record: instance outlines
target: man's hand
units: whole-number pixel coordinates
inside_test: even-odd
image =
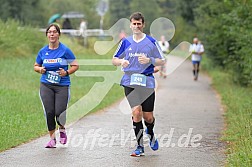
[[[155,66],[154,69],[154,73],[157,73],[160,69],[159,70],[160,67],[159,66]]]
[[[146,64],[150,63],[150,58],[149,58],[146,56],[142,54],[140,56],[139,54],[138,60],[140,64]]]
[[[121,59],[121,65],[124,69],[125,68],[129,65],[129,61],[127,60]]]

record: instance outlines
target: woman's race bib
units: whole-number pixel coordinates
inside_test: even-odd
[[[46,71],[46,80],[51,83],[59,83],[61,79],[61,78],[57,72],[53,71]]]

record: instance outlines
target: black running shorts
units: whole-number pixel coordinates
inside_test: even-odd
[[[124,91],[128,101],[131,107],[132,108],[136,106],[141,105],[142,107],[142,111],[145,112],[153,112],[154,108],[155,96],[155,92],[154,88],[146,88],[141,86],[137,86],[131,87],[124,86]]]

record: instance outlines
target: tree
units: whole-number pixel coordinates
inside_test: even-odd
[[[109,3],[110,1],[109,17],[109,21],[110,25],[112,25],[117,21],[122,18],[129,18],[130,13],[130,11],[131,13],[129,4],[130,0],[119,0],[121,1],[115,0],[110,0]]]
[[[212,0],[210,1],[206,1],[199,6],[194,12],[195,18],[194,23],[197,27],[197,28],[206,43],[206,50],[209,56],[215,64],[224,68],[231,72],[235,82],[239,83],[246,86],[252,86],[252,58],[250,54],[252,50],[250,45],[252,36],[251,26],[252,16],[252,2],[240,0],[236,1],[224,1]]]
[[[1,19],[5,21],[10,18],[17,20],[24,24],[29,23],[31,19],[32,20],[34,21],[33,24],[38,24],[36,23],[40,22],[35,20],[39,20],[39,13],[37,12],[39,8],[39,0],[18,0],[20,1],[12,0],[7,0],[9,1],[4,0],[0,0],[1,5],[0,8],[0,13]]]

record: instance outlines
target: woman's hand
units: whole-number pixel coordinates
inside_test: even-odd
[[[45,67],[40,67],[39,72],[40,74],[44,74],[46,71]]]
[[[34,66],[34,71],[38,72],[36,73],[44,74],[46,71],[45,67],[42,66],[42,65],[35,63]]]
[[[59,68],[59,71],[56,72],[62,77],[66,76],[67,74],[67,70],[66,72],[63,68]]]

